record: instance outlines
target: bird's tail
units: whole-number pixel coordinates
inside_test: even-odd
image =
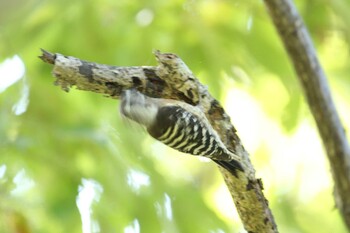
[[[237,160],[226,161],[212,160],[219,165],[224,168],[232,174],[237,177],[237,170],[244,172],[242,171],[244,171],[242,166],[240,162],[236,161]]]

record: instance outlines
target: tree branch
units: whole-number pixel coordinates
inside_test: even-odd
[[[264,0],[273,21],[282,40],[295,69],[312,113],[315,120],[329,159],[335,186],[335,192],[334,192],[336,204],[339,209],[348,228],[350,229],[350,148],[342,125],[335,107],[325,75],[319,62],[314,48],[306,28],[296,8],[291,0]]]
[[[174,54],[154,52],[159,66],[121,67],[102,65],[81,60],[77,58],[65,56],[60,54],[53,54],[43,50],[43,54],[40,57],[43,61],[54,65],[53,74],[56,78],[55,84],[61,86],[63,90],[68,91],[70,87],[75,86],[81,90],[96,92],[112,98],[118,98],[123,90],[131,88],[137,88],[137,90],[151,97],[173,99],[184,101],[190,104],[200,106],[215,130],[216,130],[228,149],[241,157],[243,166],[245,171],[233,173],[220,167],[221,172],[229,189],[244,226],[248,232],[263,233],[277,232],[277,228],[267,202],[262,191],[262,182],[255,178],[255,171],[249,159],[248,155],[236,133],[235,129],[232,125],[228,116],[217,100],[212,97],[205,86],[201,84],[188,68],[182,60]]]

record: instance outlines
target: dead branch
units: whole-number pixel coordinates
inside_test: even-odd
[[[221,167],[220,170],[230,191],[239,214],[245,228],[249,232],[263,233],[277,232],[277,228],[272,215],[262,191],[262,184],[260,180],[255,178],[255,171],[249,159],[248,154],[244,148],[228,116],[217,100],[212,97],[205,86],[200,83],[181,59],[174,54],[154,52],[159,65],[157,66],[122,67],[103,65],[85,61],[72,57],[59,54],[53,54],[43,50],[43,54],[40,57],[43,61],[54,65],[53,74],[56,78],[55,84],[61,86],[66,92],[74,85],[77,89],[99,93],[112,98],[118,98],[123,90],[131,88],[135,88],[146,95],[157,98],[163,98],[180,100],[193,105],[199,105],[203,110],[212,126],[216,130],[227,147],[229,149],[242,158],[244,172],[237,171],[235,175]],[[181,75],[174,75],[174,72],[181,73]]]

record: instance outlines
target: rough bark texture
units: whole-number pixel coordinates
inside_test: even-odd
[[[342,214],[343,218],[350,230],[350,149],[344,130],[333,102],[329,87],[323,70],[317,58],[316,53],[306,28],[292,1],[288,0],[264,0],[273,21],[278,31],[296,71],[302,87],[325,147],[331,167],[335,186],[335,192],[334,192],[336,204]]]
[[[83,61],[77,58],[65,56],[60,54],[52,54],[43,50],[43,54],[40,57],[43,61],[54,65],[53,74],[56,78],[55,84],[61,86],[63,90],[68,91],[70,87],[75,86],[81,90],[97,92],[112,98],[119,98],[123,89],[135,88],[139,91],[151,97],[174,99],[187,102],[187,103],[200,106],[215,130],[217,131],[227,148],[242,158],[244,172],[237,171],[236,176],[224,169],[219,167],[232,196],[241,219],[246,230],[251,233],[258,233],[277,232],[277,228],[272,215],[262,191],[263,189],[261,181],[255,178],[255,171],[249,159],[248,154],[244,148],[228,116],[217,100],[210,95],[205,86],[201,84],[179,57],[173,54],[156,52],[155,53],[159,66],[121,67],[109,66]],[[173,72],[178,72],[175,76]]]

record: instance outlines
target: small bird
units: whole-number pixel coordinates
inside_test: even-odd
[[[237,169],[243,171],[240,161],[240,157],[227,149],[217,133],[213,128],[200,108],[183,102],[169,99],[153,98],[147,96],[134,89],[124,90],[121,96],[120,112],[123,116],[132,120],[145,127],[150,135],[157,140],[172,148],[182,152],[197,156],[203,156],[209,158],[235,175]]]

